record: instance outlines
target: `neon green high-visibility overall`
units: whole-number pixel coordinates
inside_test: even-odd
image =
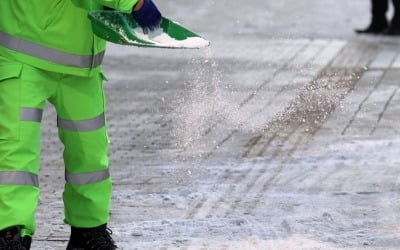
[[[109,218],[109,212],[111,192],[111,179],[109,174],[107,153],[109,144],[105,124],[105,104],[102,83],[104,79],[101,70],[101,63],[105,48],[105,41],[94,35],[87,14],[90,9],[102,9],[104,5],[128,13],[138,0],[0,0],[0,229],[18,225],[23,226],[23,235],[33,235],[35,231],[35,215],[39,194],[40,125],[46,101],[54,105],[57,112],[57,123],[60,139],[64,145],[65,177],[66,181],[63,196],[65,212],[65,222],[76,227],[94,227],[106,223]]]

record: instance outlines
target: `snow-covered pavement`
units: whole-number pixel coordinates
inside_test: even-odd
[[[256,0],[251,3],[230,0],[210,1],[176,0],[158,4],[166,15],[190,27],[211,41],[211,47],[202,51],[150,49],[109,45],[104,67],[109,80],[106,84],[108,104],[108,124],[111,141],[110,161],[114,183],[114,191],[110,225],[121,248],[146,250],[195,249],[400,249],[400,140],[399,136],[400,112],[400,44],[397,38],[357,36],[351,31],[368,23],[369,1],[309,0],[305,1],[285,0],[276,2]],[[33,249],[65,249],[69,229],[63,222],[62,192],[64,175],[61,157],[62,150],[57,138],[54,110],[49,106],[43,120],[43,148],[41,180],[42,194],[37,218],[38,230],[33,243]]]

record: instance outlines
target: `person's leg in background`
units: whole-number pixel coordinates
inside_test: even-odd
[[[387,30],[388,26],[388,22],[386,17],[386,13],[388,9],[388,0],[371,0],[371,21],[368,27],[364,29],[356,29],[355,32],[360,34],[364,33],[371,34],[381,34],[385,32]]]
[[[55,105],[57,112],[57,122],[60,139],[64,145],[64,161],[66,169],[66,182],[63,196],[65,211],[65,222],[71,226],[71,236],[67,249],[117,249],[106,227],[109,219],[112,185],[108,167],[108,148],[109,144],[105,122],[105,100],[103,88],[103,78],[100,74],[92,77],[81,77],[66,75],[60,83],[56,95],[49,100]]]
[[[385,34],[390,35],[400,35],[400,0],[392,0],[392,1],[394,8],[394,13],[392,18],[390,24],[389,28]]]

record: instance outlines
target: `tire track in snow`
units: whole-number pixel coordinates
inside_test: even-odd
[[[254,185],[255,181],[259,179],[259,177],[265,175],[270,169],[266,165],[262,164],[255,171],[254,168],[247,168],[247,170],[235,179],[233,183],[230,186],[228,192],[219,199],[211,208],[212,213],[210,212],[205,218],[210,218],[214,216],[218,216],[222,214],[226,218],[226,211],[231,211],[235,209],[237,203],[241,202],[241,198],[238,198],[243,194],[247,194]],[[272,153],[270,158],[265,159],[265,161],[272,161],[279,156],[285,151],[280,147],[275,148],[275,147],[270,146],[267,148],[272,147]],[[275,179],[278,174],[283,170],[279,165],[278,169],[274,170],[267,182],[270,182]],[[233,202],[227,207],[222,205],[227,203],[225,202],[226,198],[224,197],[232,197]],[[286,141],[290,138],[291,134],[287,134],[289,135],[283,140]],[[250,165],[258,165],[255,161],[254,164],[250,163]],[[274,141],[271,138],[270,142]]]

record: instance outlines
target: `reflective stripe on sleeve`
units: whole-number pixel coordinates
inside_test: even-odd
[[[29,172],[9,171],[0,171],[0,185],[28,185],[38,187],[39,185],[38,176],[35,174]]]
[[[105,180],[110,177],[109,170],[110,169],[105,169],[107,170],[103,170],[94,172],[78,174],[65,173],[65,178],[68,183],[76,185],[80,185],[91,184],[99,182]]]
[[[101,52],[95,55],[79,55],[68,53],[55,49],[51,48],[35,43],[12,36],[6,33],[0,31],[0,45],[12,50],[36,57],[42,59],[52,62],[64,65],[85,68],[93,68],[99,66],[102,62],[105,52]]]
[[[21,108],[20,115],[20,116],[21,121],[28,121],[37,122],[41,122],[42,118],[43,111],[42,109],[34,108]]]
[[[58,127],[66,130],[82,132],[85,131],[90,131],[95,130],[101,128],[105,125],[105,120],[104,113],[102,113],[102,114],[96,117],[91,119],[75,121],[69,120],[65,120],[59,117],[57,119],[57,125]]]

